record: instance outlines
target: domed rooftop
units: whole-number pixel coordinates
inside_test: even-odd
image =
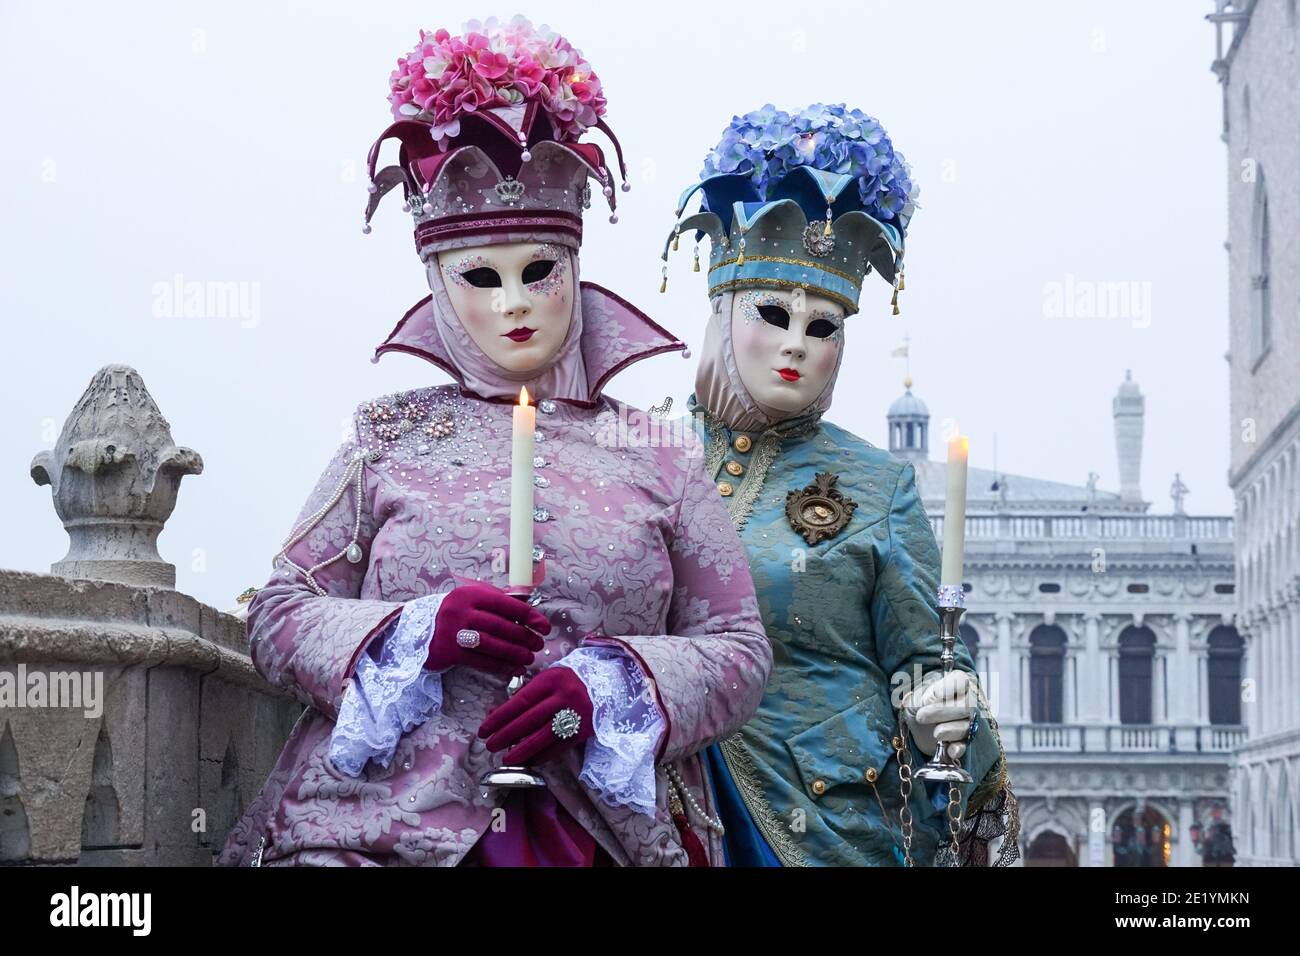
[[[928,408],[924,402],[913,394],[911,390],[912,381],[910,377],[904,381],[906,389],[905,393],[894,401],[888,409],[887,417],[891,419],[897,417],[929,417]]]

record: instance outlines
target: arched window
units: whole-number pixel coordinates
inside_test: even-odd
[[[972,626],[965,624],[959,625],[959,636],[969,653],[978,673],[979,655],[979,636],[977,631]]]
[[[1039,867],[1077,867],[1077,859],[1073,849],[1065,837],[1053,831],[1044,831],[1035,837],[1025,852],[1024,865]]]
[[[1172,827],[1161,813],[1148,805],[1139,816],[1134,810],[1127,810],[1117,818],[1112,831],[1114,863],[1115,867],[1167,867],[1170,862],[1172,843]]]
[[[1251,300],[1251,352],[1252,362],[1264,354],[1271,344],[1271,296],[1270,287],[1271,253],[1270,222],[1268,194],[1263,169],[1258,169],[1252,223],[1250,266]]]
[[[1207,674],[1210,723],[1220,725],[1238,725],[1242,723],[1241,706],[1241,690],[1243,642],[1235,628],[1228,626],[1220,626],[1212,630],[1208,638]]]
[[[1064,664],[1066,644],[1066,636],[1058,626],[1040,625],[1030,634],[1030,670],[1031,720],[1036,723],[1063,723]]]
[[[1124,724],[1152,724],[1153,676],[1155,637],[1149,628],[1128,627],[1119,636],[1119,701],[1120,721]]]

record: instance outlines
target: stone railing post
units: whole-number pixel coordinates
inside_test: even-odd
[[[173,444],[169,426],[135,370],[125,365],[109,365],[98,371],[64,425],[55,448],[36,454],[29,471],[37,485],[50,485],[56,511],[71,539],[68,554],[50,568],[55,575],[168,588],[175,587],[175,567],[160,557],[156,541],[175,504],[180,480],[186,475],[202,473],[203,463],[198,452]]]

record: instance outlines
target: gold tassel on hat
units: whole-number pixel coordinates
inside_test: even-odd
[[[897,291],[905,291],[905,286],[904,275],[901,271],[899,274],[899,279],[897,287]]]
[[[666,260],[662,268],[662,279],[659,291],[661,294],[666,292],[668,277],[668,268]]]
[[[698,242],[694,247],[694,257],[693,272],[697,273],[700,271],[699,252]]]
[[[672,245],[672,251],[676,252],[679,248],[679,243],[680,227],[678,227],[674,233]]]
[[[900,310],[898,304],[898,294],[897,289],[895,289],[891,301],[893,315],[900,315]]]

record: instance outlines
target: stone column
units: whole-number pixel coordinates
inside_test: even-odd
[[[1106,812],[1104,806],[1100,804],[1095,804],[1090,807],[1087,829],[1087,854],[1080,859],[1080,866],[1101,867],[1106,866],[1106,843],[1109,834],[1106,824]]]
[[[1196,687],[1198,708],[1195,716],[1197,725],[1208,725],[1209,721],[1208,659],[1208,654],[1206,648],[1199,648],[1195,650]]]
[[[1280,618],[1276,606],[1268,608],[1265,631],[1267,693],[1262,697],[1263,729],[1264,734],[1272,734],[1280,728],[1277,717],[1279,703],[1283,690],[1280,679],[1280,649],[1281,639]]]
[[[1023,722],[1021,699],[1021,684],[1020,663],[1011,648],[1011,625],[1014,615],[1009,612],[1002,611],[995,614],[997,630],[996,660],[1000,676],[999,684],[1000,708],[1009,723]]]
[[[1290,595],[1289,609],[1291,628],[1287,656],[1290,663],[1290,676],[1288,686],[1292,691],[1286,698],[1290,707],[1287,723],[1287,729],[1300,729],[1300,588],[1293,584]]]
[[[1076,691],[1077,673],[1077,650],[1070,639],[1068,630],[1066,630],[1067,636],[1062,672],[1062,722],[1068,724],[1074,723],[1077,715]],[[1045,623],[1057,624],[1053,615],[1049,621],[1045,619]]]
[[[1193,845],[1190,831],[1194,820],[1193,803],[1192,799],[1180,799],[1177,804],[1177,812],[1178,818],[1175,824],[1175,844],[1173,850],[1171,863],[1176,866],[1198,866],[1200,861],[1199,857]]]
[[[1247,729],[1248,739],[1257,736],[1259,732],[1258,722],[1259,708],[1258,702],[1259,692],[1258,659],[1258,625],[1249,614],[1243,614],[1238,623],[1238,632],[1244,638],[1243,655],[1243,675],[1251,689],[1251,699],[1243,700],[1242,717]]]
[[[1081,676],[1083,683],[1080,695],[1080,721],[1084,726],[1083,732],[1086,751],[1094,753],[1102,751],[1105,745],[1105,700],[1108,675],[1106,669],[1107,660],[1100,647],[1100,633],[1101,615],[1090,612],[1083,615],[1084,625],[1084,669]]]
[[[1190,614],[1178,613],[1173,616],[1174,624],[1175,650],[1171,675],[1174,683],[1170,719],[1176,725],[1184,725],[1194,723],[1194,704],[1197,684],[1193,657],[1190,646]]]

